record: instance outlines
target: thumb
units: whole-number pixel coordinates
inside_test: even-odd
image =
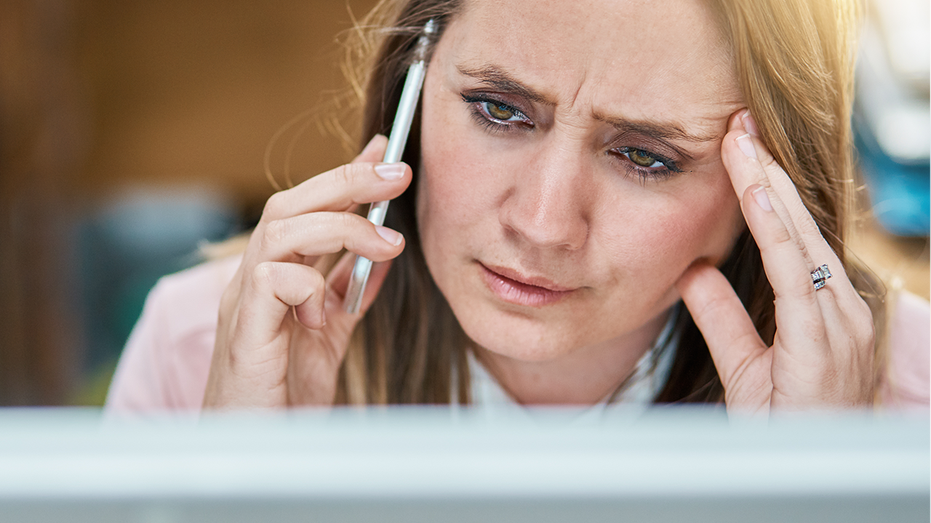
[[[739,298],[723,274],[715,266],[702,262],[697,262],[688,268],[676,284],[677,289],[697,326],[705,339],[716,368],[726,391],[747,361],[767,349]]]

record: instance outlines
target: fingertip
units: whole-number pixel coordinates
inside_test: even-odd
[[[758,156],[753,138],[749,133],[745,133],[734,139],[737,146],[746,157],[750,159],[757,160]]]
[[[388,243],[395,247],[400,246],[404,239],[402,234],[394,230],[387,227],[381,226],[376,225],[375,228],[378,235]]]
[[[381,179],[387,181],[394,181],[403,178],[410,168],[406,163],[400,162],[396,163],[383,163],[372,166],[375,172]]]
[[[731,114],[728,120],[727,128],[728,132],[737,131],[744,131],[746,130],[744,126],[743,119],[744,114],[749,113],[749,111],[746,107],[738,110]]]
[[[766,190],[762,185],[755,184],[748,187],[747,191],[760,208],[767,212],[771,212],[774,210]]]
[[[381,159],[387,146],[388,138],[381,134],[375,134],[369,141],[360,153],[353,161],[353,163],[368,162],[377,162]]]
[[[748,133],[754,137],[759,138],[761,137],[759,130],[753,117],[748,109],[743,111],[740,117],[743,126],[747,133]]]
[[[309,329],[316,330],[322,329],[326,324],[326,315],[325,308],[322,303],[318,302],[310,303],[311,300],[293,308],[295,317],[302,325]]]
[[[682,295],[686,294],[689,288],[690,288],[697,278],[700,278],[703,272],[712,269],[717,270],[704,257],[696,260],[685,270],[677,281],[675,285],[680,294]]]

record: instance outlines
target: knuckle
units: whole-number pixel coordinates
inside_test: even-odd
[[[338,167],[332,171],[337,182],[347,187],[353,186],[357,178],[357,172],[359,168],[359,164],[346,164]]]
[[[761,157],[761,164],[767,176],[771,178],[775,176],[784,176],[788,179],[788,175],[776,159],[770,152],[768,147],[761,142],[757,142],[762,144],[766,153],[762,159]]]
[[[342,228],[355,229],[359,228],[360,220],[368,221],[360,216],[349,212],[343,212],[334,214],[335,225]]]
[[[326,287],[326,280],[322,273],[321,273],[315,269],[308,267],[309,279],[308,285],[311,289],[312,295],[322,294]]]
[[[773,241],[777,244],[781,244],[779,245],[790,243],[794,245],[796,243],[789,231],[787,227],[779,221],[774,225],[773,237]]]
[[[799,215],[804,217],[806,219],[799,220],[798,228],[802,234],[815,238],[823,238],[821,230],[816,223],[803,203],[799,202],[796,205],[794,212]]]
[[[856,317],[857,318],[854,322],[855,334],[861,342],[870,347],[874,346],[876,334],[876,330],[871,311],[866,303],[861,300],[858,307],[860,310]]]
[[[267,262],[261,262],[255,266],[252,272],[252,281],[254,286],[261,288],[268,288],[273,286],[277,276],[274,264]]]
[[[365,218],[348,212],[335,213],[330,216],[330,220],[332,220],[331,226],[336,230],[342,231],[340,235],[339,243],[336,247],[341,249],[357,245],[355,239],[363,232],[360,229],[361,222],[369,223]]]
[[[279,244],[287,235],[288,223],[286,220],[273,220],[264,227],[262,239],[262,244],[264,247],[268,247]]]
[[[269,197],[263,209],[263,219],[274,219],[280,215],[284,207],[284,191],[273,193],[270,197]]]

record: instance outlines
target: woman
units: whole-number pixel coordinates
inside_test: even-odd
[[[849,122],[854,15],[852,2],[526,0],[384,1],[368,19],[381,39],[367,67],[364,136],[373,137],[354,162],[272,196],[242,255],[168,278],[154,290],[120,365],[109,400],[114,408],[197,408],[275,408],[297,405],[424,403],[603,404],[724,401],[728,410],[764,414],[771,410],[868,406],[874,399],[884,319],[877,289],[845,256],[843,240],[852,189]],[[393,112],[418,32],[431,17],[439,24],[425,79],[419,117],[402,164],[379,164]],[[353,253],[377,261],[359,315],[344,313],[342,303]],[[921,339],[894,327],[890,356],[904,347],[927,359],[928,312],[920,304],[905,308]],[[376,227],[353,212],[359,204],[394,198],[385,227]],[[888,398],[901,398],[900,380],[880,379]],[[913,393],[926,399],[926,380]]]

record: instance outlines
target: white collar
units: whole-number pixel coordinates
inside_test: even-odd
[[[627,413],[644,411],[661,391],[668,380],[679,339],[679,332],[674,332],[678,311],[678,305],[671,313],[662,331],[654,343],[635,364],[633,372],[618,391],[614,391],[594,405],[581,411],[575,420],[583,420],[593,419],[612,412],[622,410]],[[530,410],[516,402],[469,350],[467,356],[469,365],[471,404],[478,409],[492,414],[517,415],[530,416]]]

